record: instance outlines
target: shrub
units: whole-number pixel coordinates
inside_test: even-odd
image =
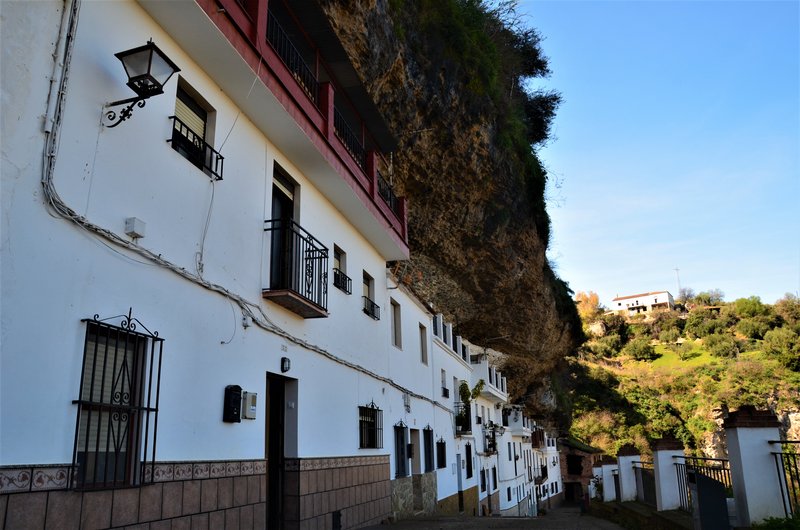
[[[736,357],[740,351],[739,346],[735,338],[728,334],[713,334],[705,337],[703,340],[704,345],[713,356],[718,357],[725,357],[729,358]]]
[[[650,343],[649,339],[643,338],[636,338],[631,341],[623,348],[622,353],[631,357],[637,360],[650,361],[659,357],[652,345]]]
[[[669,328],[661,331],[658,337],[661,342],[666,343],[676,343],[680,335],[680,331],[675,328]]]
[[[615,333],[610,333],[605,336],[592,341],[588,345],[592,352],[601,357],[612,357],[618,355],[622,347],[622,341],[619,335]]]
[[[800,338],[797,333],[790,329],[785,327],[781,327],[767,332],[764,337],[764,352],[778,357],[779,362],[789,369],[795,371],[800,371]]]
[[[770,325],[767,319],[763,317],[752,317],[750,318],[745,318],[739,321],[736,325],[736,330],[743,335],[752,339],[762,339],[766,333],[770,330]]]

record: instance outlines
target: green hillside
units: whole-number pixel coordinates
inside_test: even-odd
[[[754,297],[715,305],[713,310],[697,305],[689,311],[674,311],[657,314],[653,317],[627,320],[617,315],[605,315],[597,308],[590,310],[578,304],[590,338],[577,357],[570,360],[565,392],[572,406],[571,434],[612,454],[624,443],[632,443],[647,453],[650,440],[667,435],[674,435],[696,452],[713,453],[719,446],[717,433],[725,410],[748,404],[782,413],[800,410],[800,303],[796,297],[788,295],[772,307]]]

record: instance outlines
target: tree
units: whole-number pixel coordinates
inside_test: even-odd
[[[579,291],[575,296],[575,300],[579,315],[584,324],[589,323],[597,319],[602,313],[602,308],[599,302],[599,298],[598,294],[592,291],[587,292]]]
[[[731,358],[736,357],[740,351],[738,343],[731,334],[723,333],[717,333],[706,336],[703,340],[703,344],[713,356]]]
[[[623,348],[622,352],[624,355],[628,355],[637,360],[649,361],[658,358],[659,356],[655,351],[648,338],[639,337],[632,340]]]
[[[800,298],[791,293],[786,293],[783,298],[779,299],[775,304],[774,309],[775,313],[787,324],[792,328],[796,328],[800,326]],[[795,329],[796,332],[800,332],[800,330]]]
[[[711,289],[711,290],[698,293],[695,297],[695,300],[698,304],[707,306],[716,305],[720,304],[724,299],[724,294],[721,290],[717,289]]]
[[[771,328],[769,321],[766,317],[760,316],[759,317],[747,318],[740,320],[736,325],[736,330],[743,335],[752,339],[762,339],[764,336]]]
[[[794,371],[800,371],[800,337],[792,330],[784,327],[771,330],[764,335],[764,351],[769,354],[777,356],[780,363]]]
[[[760,297],[756,296],[752,296],[748,298],[739,298],[733,302],[734,310],[736,316],[743,319],[759,316],[764,316],[769,314],[770,308],[766,305],[762,303]]]
[[[678,295],[678,299],[681,303],[685,304],[693,300],[696,295],[693,289],[688,287],[680,288]]]

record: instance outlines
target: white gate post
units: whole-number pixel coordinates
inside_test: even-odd
[[[742,406],[736,411],[730,412],[723,424],[726,433],[733,490],[735,499],[739,526],[748,527],[769,517],[784,517],[784,501],[774,458],[769,441],[780,439],[779,427],[780,423],[775,414],[767,410],[758,410],[753,406]]]
[[[652,445],[654,473],[656,486],[657,511],[680,509],[680,495],[678,478],[675,464],[678,456],[684,456],[684,446],[679,440],[672,438],[656,439]]]
[[[640,454],[637,448],[631,444],[625,444],[618,450],[617,457],[620,488],[620,502],[631,501],[635,501],[637,497],[636,484],[636,480],[633,462],[640,460]]]
[[[616,495],[613,471],[618,468],[616,459],[606,454],[601,461],[602,493],[602,498],[603,502],[612,502],[616,500]]]

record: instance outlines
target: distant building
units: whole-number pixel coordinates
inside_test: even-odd
[[[633,316],[642,313],[647,313],[662,310],[669,310],[674,309],[675,305],[672,295],[667,291],[657,291],[613,298],[611,306],[611,311],[629,316]]]

